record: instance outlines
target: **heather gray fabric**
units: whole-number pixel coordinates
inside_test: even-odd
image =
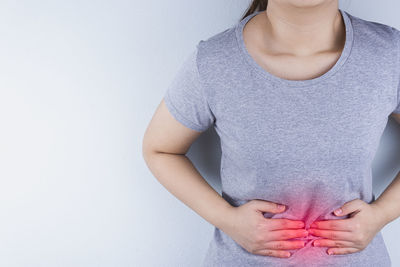
[[[197,131],[204,131],[212,125],[220,137],[222,154],[221,162],[222,196],[235,207],[254,199],[261,199],[286,204],[289,208],[281,214],[265,213],[264,217],[300,219],[306,222],[306,228],[315,220],[347,218],[334,216],[331,212],[346,202],[358,198],[370,203],[375,197],[372,192],[371,164],[389,116],[392,112],[400,113],[398,94],[400,71],[399,49],[400,31],[390,26],[362,19],[340,10],[346,26],[346,43],[340,58],[330,70],[317,78],[306,80],[285,80],[269,73],[256,63],[247,51],[243,41],[242,30],[245,23],[259,12],[254,13],[227,29],[199,42],[185,61],[166,91],[164,99],[171,114],[185,126]],[[214,233],[202,266],[392,266],[380,231],[365,249],[356,253],[340,255],[328,255],[324,247],[313,247],[309,241],[304,248],[292,251],[293,255],[288,259],[250,254],[220,229],[214,227]],[[311,236],[311,240],[319,238]]]

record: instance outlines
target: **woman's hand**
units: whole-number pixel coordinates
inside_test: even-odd
[[[386,222],[385,218],[377,205],[373,203],[369,204],[359,198],[345,203],[341,208],[334,211],[335,216],[339,216],[350,215],[350,218],[333,220],[315,221],[308,230],[311,235],[322,237],[322,239],[314,240],[313,246],[332,247],[326,250],[328,254],[344,254],[357,252],[365,248],[379,231],[385,226]]]
[[[285,240],[293,238],[309,236],[307,232],[304,228],[304,222],[286,219],[265,218],[262,212],[277,213],[285,211],[285,205],[281,209],[277,203],[256,199],[248,202],[238,207],[233,207],[227,218],[227,223],[221,230],[227,234],[246,250],[251,253],[268,256],[281,257],[290,257],[290,252],[285,250],[291,249],[295,249],[304,247],[304,241],[298,240]]]

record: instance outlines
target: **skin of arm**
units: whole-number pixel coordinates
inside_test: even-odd
[[[395,178],[380,196],[374,203],[381,209],[384,222],[387,224],[396,219],[400,216],[400,173],[399,171]]]
[[[375,202],[381,209],[385,216],[384,220],[388,223],[394,220],[400,216],[400,173],[399,171],[395,178],[389,185]],[[400,114],[392,113],[391,115],[395,120],[396,122],[400,124]]]
[[[200,136],[201,132],[196,131],[185,127],[173,119],[166,108],[164,101],[162,101],[148,126],[144,135],[142,146],[142,154],[148,167],[152,173],[163,186],[185,204],[210,223],[219,228],[224,228],[227,218],[231,213],[233,207],[214,190],[205,180],[197,170],[186,154],[191,144]],[[162,127],[163,131],[158,130]]]

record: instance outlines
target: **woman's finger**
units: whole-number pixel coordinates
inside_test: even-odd
[[[324,230],[311,228],[307,231],[311,234],[315,236],[317,236],[329,239],[340,240],[346,240],[351,241],[353,238],[353,233],[348,231],[327,230]]]
[[[313,241],[312,245],[318,247],[350,247],[354,246],[354,243],[350,241],[342,240],[337,240],[325,239],[321,238],[323,239],[318,239]]]
[[[359,251],[359,249],[351,247],[347,247],[345,248],[329,248],[327,251],[327,252],[329,255],[342,254],[347,254],[357,252]]]
[[[290,241],[285,241],[281,240],[283,241],[270,241],[266,243],[263,249],[283,250],[285,250],[303,248],[305,244],[305,242],[300,240]]]
[[[268,240],[284,240],[299,237],[304,237],[308,236],[308,232],[307,231],[303,229],[295,230],[285,229],[287,230],[278,230],[270,231],[268,234]]]
[[[256,254],[266,256],[270,256],[282,258],[287,258],[291,256],[291,253],[289,251],[281,250],[261,249],[263,250],[258,250],[253,253],[254,254]]]
[[[348,218],[350,219],[338,219],[330,220],[318,221],[314,221],[310,226],[310,228],[324,229],[329,230],[333,230],[350,231],[353,229],[352,222],[353,224],[352,218]]]
[[[305,225],[303,221],[286,219],[287,218],[281,218],[277,219],[271,218],[273,219],[268,219],[268,229],[270,230],[289,229],[296,229],[303,228]]]

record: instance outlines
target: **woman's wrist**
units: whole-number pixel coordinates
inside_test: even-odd
[[[375,209],[378,214],[382,219],[383,223],[387,224],[392,221],[396,219],[400,216],[400,171],[389,185],[380,195],[378,199],[371,203],[377,209]]]
[[[392,220],[388,212],[385,208],[385,205],[380,201],[376,200],[373,202],[369,204],[374,208],[376,216],[376,217],[379,221],[382,227],[383,227],[389,223]]]
[[[234,219],[234,213],[236,209],[236,207],[231,205],[227,205],[222,209],[220,218],[221,218],[220,222],[216,225],[215,226],[224,232],[233,225]]]

